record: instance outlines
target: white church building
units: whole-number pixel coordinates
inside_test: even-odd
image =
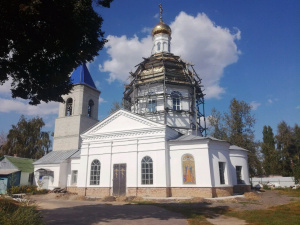
[[[128,196],[177,197],[209,197],[228,196],[236,192],[250,191],[247,150],[224,141],[205,136],[205,129],[200,120],[204,115],[200,110],[204,102],[201,81],[192,67],[177,56],[171,53],[170,47],[171,37],[171,28],[161,20],[152,30],[153,41],[152,54],[137,66],[136,72],[131,73],[131,82],[125,88],[123,100],[125,109],[119,109],[100,122],[98,120],[98,101],[100,93],[97,89],[87,68],[84,64],[77,68],[71,76],[74,86],[71,93],[63,97],[66,102],[60,103],[58,118],[56,119],[53,143],[53,151],[34,163],[35,182],[44,188],[51,189],[59,187],[84,196],[99,197],[124,195]]]

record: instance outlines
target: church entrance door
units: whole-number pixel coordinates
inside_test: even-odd
[[[113,195],[116,196],[121,196],[126,195],[126,164],[114,164],[113,167]]]

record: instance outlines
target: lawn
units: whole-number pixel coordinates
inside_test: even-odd
[[[282,205],[269,208],[265,210],[261,210],[241,211],[236,212],[238,211],[228,212],[224,215],[236,217],[241,219],[246,220],[246,222],[250,224],[269,225],[276,225],[291,224],[295,225],[300,224],[300,201],[296,201],[285,205]]]

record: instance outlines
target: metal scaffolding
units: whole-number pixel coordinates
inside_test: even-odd
[[[171,85],[185,87],[189,90],[189,97],[184,96],[181,98],[189,100],[189,110],[178,110],[175,112],[189,115],[190,121],[190,129],[197,131],[201,136],[206,136],[206,124],[204,106],[204,94],[202,90],[203,86],[199,77],[191,64],[184,62],[181,58],[170,53],[158,53],[144,59],[144,61],[137,65],[137,69],[134,73],[130,72],[130,78],[131,80],[129,84],[125,85],[125,90],[123,94],[123,103],[125,108],[135,113],[141,114],[139,107],[140,106],[139,102],[148,102],[149,97],[155,97],[163,99],[163,110],[152,112],[147,112],[147,114],[164,114],[164,124],[167,124],[167,114],[175,110],[171,108],[167,107],[167,100],[171,98],[171,94],[166,92],[166,88]],[[140,88],[142,87],[150,89],[150,86],[157,83],[162,84],[163,93],[153,93],[149,96],[149,91],[143,94],[141,94]]]

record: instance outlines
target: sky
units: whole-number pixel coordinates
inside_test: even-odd
[[[102,28],[108,41],[97,57],[87,65],[97,87],[101,92],[99,103],[99,120],[107,117],[113,101],[121,101],[124,89],[124,83],[128,82],[129,72],[134,72],[137,64],[143,61],[142,57],[147,57],[151,56],[152,42],[151,30],[159,21],[159,2],[163,7],[163,21],[172,28],[171,52],[194,65],[195,70],[202,79],[205,95],[205,115],[209,116],[213,107],[222,112],[228,111],[231,99],[243,100],[252,106],[252,112],[256,119],[255,128],[255,139],[261,142],[263,125],[270,125],[276,134],[278,123],[284,120],[291,126],[300,122],[300,0],[189,0],[185,1],[179,0],[115,0],[109,9],[100,7],[95,8],[104,19]],[[45,123],[45,131],[54,131],[54,125],[58,112],[58,102],[43,103],[38,106],[30,106],[27,101],[20,99],[12,99],[10,92],[10,83],[6,82],[0,89],[0,132],[8,133],[12,125],[17,123],[22,113],[29,119],[35,116],[41,116]]]

